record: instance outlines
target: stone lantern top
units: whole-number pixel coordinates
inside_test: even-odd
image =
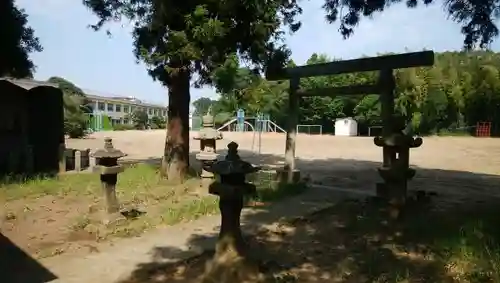
[[[214,117],[208,113],[206,115],[202,116],[202,126],[205,127],[214,127]]]
[[[406,123],[405,117],[395,115],[392,120],[390,126],[391,134],[387,136],[379,136],[374,138],[374,144],[380,147],[386,146],[399,147],[405,147],[414,148],[419,147],[423,144],[423,140],[419,137],[412,137],[411,132],[411,125]]]
[[[127,156],[121,150],[115,149],[112,143],[112,139],[108,137],[107,136],[104,140],[104,148],[96,150],[96,151],[90,155],[96,158],[116,158],[116,159]]]
[[[211,166],[205,169],[208,171],[220,175],[244,174],[248,174],[256,172],[260,170],[261,168],[253,165],[248,162],[242,160],[238,154],[237,150],[239,145],[233,141],[228,144],[228,153],[224,160],[218,161]]]
[[[214,126],[214,117],[208,113],[202,117],[202,127],[199,131],[197,136],[193,138],[196,140],[218,140],[222,139],[222,135],[220,132],[213,128]]]

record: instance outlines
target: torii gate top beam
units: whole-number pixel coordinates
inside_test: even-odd
[[[286,68],[274,71],[269,69],[266,73],[266,79],[271,80],[282,80],[294,78],[298,78],[319,76],[334,75],[346,73],[376,71],[383,69],[396,69],[416,67],[427,66],[432,66],[434,63],[434,51],[421,51],[423,52],[402,53],[404,54],[388,55],[348,60],[317,64]]]

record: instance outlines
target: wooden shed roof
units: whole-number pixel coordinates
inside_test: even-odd
[[[0,77],[0,82],[2,81],[6,81],[22,88],[26,90],[29,90],[36,87],[43,86],[58,88],[57,84],[50,83],[48,82],[38,81],[30,79],[18,79],[7,77]]]

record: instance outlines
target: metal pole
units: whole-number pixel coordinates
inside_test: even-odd
[[[261,137],[262,131],[259,131],[259,149],[258,152],[260,156],[261,153]]]
[[[262,115],[259,110],[258,112],[259,114],[257,116],[258,134],[258,140],[259,144],[258,153],[260,156],[261,152],[261,136],[263,128],[262,117]]]

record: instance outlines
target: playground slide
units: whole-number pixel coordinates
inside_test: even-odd
[[[275,123],[273,121],[267,120],[268,121],[266,122],[275,127],[274,128],[276,133],[276,130],[280,130],[281,132],[286,133],[286,131]],[[217,131],[219,131],[231,125],[232,123],[237,122],[237,120],[236,118],[227,122],[217,129]],[[248,125],[252,128],[253,132],[255,130],[253,126],[250,122],[245,121],[244,123]]]
[[[226,127],[227,127],[231,124],[237,121],[236,117],[235,119],[233,119],[227,122],[217,129],[217,131],[221,131],[220,130],[225,128]]]
[[[269,120],[267,121],[271,126],[272,124],[275,128],[275,132],[277,128],[278,129],[282,132],[285,133],[287,132],[282,128],[272,121]]]

